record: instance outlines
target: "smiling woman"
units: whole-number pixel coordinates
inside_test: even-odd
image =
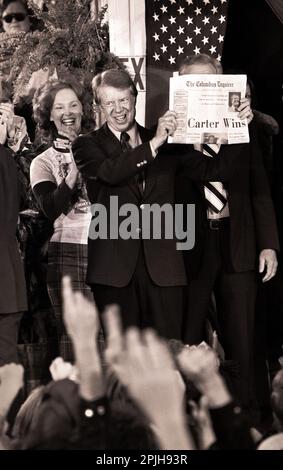
[[[63,80],[50,80],[40,89],[36,92],[33,102],[34,118],[38,127],[38,133],[37,140],[48,144],[48,148],[34,159],[31,165],[31,185],[36,198],[43,213],[53,221],[54,232],[50,241],[48,251],[48,261],[47,284],[49,296],[55,313],[58,336],[58,343],[60,356],[69,361],[73,359],[71,344],[65,332],[62,319],[61,280],[64,275],[69,275],[72,279],[74,288],[92,299],[91,290],[85,285],[85,279],[87,263],[87,242],[88,230],[91,218],[90,204],[87,197],[85,186],[75,164],[71,149],[71,143],[79,134],[94,128],[94,122],[91,105],[92,101],[85,88],[72,77],[68,77]]]

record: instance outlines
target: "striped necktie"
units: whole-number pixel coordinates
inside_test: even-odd
[[[227,192],[224,188],[222,182],[207,182],[204,186],[205,200],[206,198],[207,205],[213,212],[217,214],[221,212],[227,202]],[[220,146],[216,144],[203,144],[203,152],[204,154],[213,158],[217,157],[217,155],[220,149]]]

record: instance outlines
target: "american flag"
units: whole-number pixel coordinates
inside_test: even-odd
[[[173,71],[177,70],[180,63],[185,57],[193,54],[206,53],[220,60],[224,41],[228,9],[228,0],[146,0],[146,27],[147,49],[147,100],[146,119],[147,125],[151,125],[157,120],[154,114],[157,107],[160,115],[160,105],[156,105],[161,92],[168,94],[168,80]],[[162,111],[166,108],[164,103]]]
[[[149,63],[162,63],[166,68],[171,66],[175,71],[182,59],[187,56],[193,54],[206,53],[214,56],[220,61],[225,34],[228,2],[223,0],[147,0],[147,19],[146,23],[147,31],[147,58]]]

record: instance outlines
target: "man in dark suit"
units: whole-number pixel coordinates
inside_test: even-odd
[[[2,145],[6,141],[5,133],[1,132],[0,157],[0,260],[0,366],[12,362],[17,362],[17,345],[19,325],[22,314],[27,308],[26,288],[23,268],[16,237],[17,224],[19,209],[20,198],[18,184],[18,176],[17,167],[9,150]]]
[[[243,405],[248,407],[252,396],[252,381],[253,371],[252,364],[254,317],[256,286],[256,272],[264,273],[263,282],[269,281],[276,274],[277,264],[276,252],[279,248],[276,221],[267,180],[253,122],[249,125],[250,137],[250,144],[198,146],[198,149],[215,159],[238,152],[237,167],[228,183],[224,185],[214,180],[203,184],[188,183],[187,175],[182,171],[177,180],[177,190],[176,199],[196,204],[196,243],[193,250],[184,252],[186,270],[189,278],[188,298],[189,302],[188,314],[183,339],[190,344],[197,344],[204,339],[204,324],[207,317],[212,291],[216,297],[218,333],[227,359],[235,360],[240,371],[234,382],[236,396]],[[201,54],[186,59],[180,68],[180,74],[218,74],[214,58]]]
[[[137,91],[133,82],[126,72],[118,70],[107,70],[93,79],[93,88],[96,102],[103,112],[106,122],[100,129],[78,138],[73,145],[74,157],[78,167],[86,181],[89,198],[92,204],[93,216],[89,234],[89,255],[87,281],[92,287],[95,299],[101,311],[106,304],[116,303],[120,305],[124,326],[136,325],[142,328],[152,326],[165,338],[182,338],[183,304],[183,288],[187,282],[181,250],[176,249],[177,236],[166,237],[162,215],[160,224],[161,235],[155,238],[152,233],[145,235],[148,219],[143,223],[142,214],[155,204],[157,212],[153,214],[153,219],[159,215],[159,208],[166,204],[173,208],[174,198],[175,175],[178,168],[186,167],[191,178],[203,180],[213,177],[228,179],[238,156],[231,158],[224,157],[214,161],[207,159],[192,149],[189,153],[186,145],[175,146],[163,145],[169,135],[173,133],[177,124],[175,113],[168,111],[159,119],[156,132],[150,131],[138,125],[135,120],[135,110]],[[130,229],[131,233],[125,233],[126,213],[135,208],[135,214]],[[102,220],[97,214],[105,216],[107,220]]]

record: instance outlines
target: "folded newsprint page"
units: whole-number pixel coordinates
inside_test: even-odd
[[[168,143],[186,143],[199,144],[203,143],[212,144],[228,144],[245,143],[249,142],[249,133],[247,119],[241,120],[238,116],[238,110],[241,98],[245,97],[247,80],[246,75],[184,75],[180,76],[175,74],[170,79],[170,109],[176,111],[178,126],[173,136],[169,138]]]

